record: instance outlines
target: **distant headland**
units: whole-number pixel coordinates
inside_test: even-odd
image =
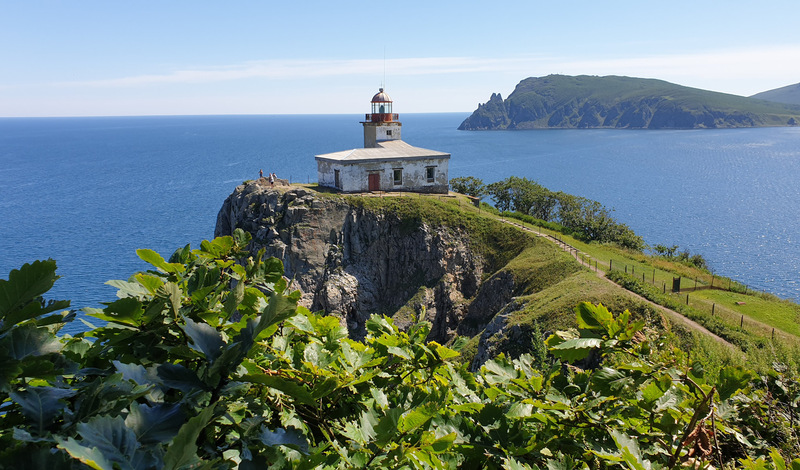
[[[488,102],[482,104],[460,125],[459,130],[499,130],[553,128],[685,129],[790,126],[800,125],[800,105],[781,103],[687,87],[660,80],[617,76],[578,76],[550,75],[543,77],[533,77],[522,80],[505,101],[499,93],[492,94]]]

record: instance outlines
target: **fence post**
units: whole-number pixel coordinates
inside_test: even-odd
[[[645,281],[645,273],[642,273],[642,278],[644,284]]]
[[[656,271],[654,268],[652,279],[652,282],[655,286],[655,275]]]
[[[612,264],[613,260],[610,259],[609,262],[609,271],[613,270],[612,269]]]
[[[663,289],[662,293],[664,293],[665,295],[666,289],[665,285],[666,286],[665,281],[664,280],[662,284]]]
[[[711,315],[714,316],[715,312],[715,303],[713,303],[712,306],[712,310]]]
[[[740,324],[740,328],[743,328],[743,314],[741,317]]]
[[[627,269],[627,265],[625,265],[625,271],[626,275],[628,271]]]
[[[772,333],[772,340],[774,340],[775,333],[775,329],[773,326]]]
[[[688,307],[689,303],[689,294],[687,294],[686,299],[686,304]]]

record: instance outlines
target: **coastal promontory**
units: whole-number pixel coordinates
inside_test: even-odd
[[[224,202],[217,219],[215,236],[231,235],[238,227],[253,235],[249,251],[280,259],[293,288],[301,291],[301,304],[315,311],[324,311],[338,317],[353,338],[362,337],[366,322],[373,313],[387,314],[403,329],[421,318],[433,324],[428,339],[446,343],[457,337],[471,338],[473,363],[477,366],[500,352],[526,352],[537,323],[545,325],[540,332],[572,326],[574,305],[587,298],[620,311],[629,309],[642,317],[653,316],[653,310],[623,289],[602,280],[553,243],[501,221],[471,204],[464,196],[400,195],[381,197],[377,194],[345,195],[298,186],[272,187],[262,179],[239,185]]]
[[[800,106],[757,99],[687,87],[660,80],[615,76],[578,76],[550,75],[543,77],[533,77],[522,80],[505,101],[499,93],[493,93],[488,101],[480,105],[460,126],[459,130],[499,130],[553,128],[687,129],[791,126],[800,124]]]

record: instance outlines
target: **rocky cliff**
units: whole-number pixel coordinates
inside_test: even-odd
[[[550,75],[545,77],[533,77],[521,81],[506,101],[498,94],[494,94],[460,125],[461,130],[531,129],[538,128],[609,128],[656,129],[719,128],[797,125],[800,120],[800,106],[767,102],[762,100],[686,87],[659,80],[612,76],[603,77]]]
[[[237,187],[225,201],[218,215],[215,236],[229,235],[238,227],[254,235],[250,248],[255,255],[261,248],[284,263],[285,274],[302,293],[302,303],[314,311],[321,310],[340,317],[354,338],[363,336],[365,321],[374,313],[390,315],[401,328],[411,325],[422,315],[434,325],[428,339],[445,342],[457,336],[472,338],[469,357],[476,357],[476,366],[499,352],[520,353],[530,348],[533,332],[574,325],[573,307],[581,300],[599,301],[619,311],[634,307],[621,291],[597,285],[597,278],[552,244],[481,213],[465,201],[462,207],[456,199],[429,197],[393,197],[347,196],[315,192],[302,186],[274,187],[256,180]],[[544,325],[534,327],[532,321]]]
[[[462,227],[434,226],[418,218],[403,218],[397,212],[375,209],[359,203],[359,198],[320,194],[301,187],[270,188],[256,181],[238,187],[226,200],[218,215],[215,236],[229,235],[237,226],[253,234],[252,252],[265,248],[267,256],[274,256],[284,263],[285,273],[303,293],[302,302],[313,310],[321,310],[340,316],[354,336],[362,334],[365,320],[373,313],[393,314],[396,322],[409,324],[422,309],[433,325],[431,338],[442,341],[452,336],[465,316],[482,317],[475,311],[482,302],[466,302],[476,296],[491,259],[476,249],[473,239]],[[404,198],[411,204],[420,204],[412,198]]]

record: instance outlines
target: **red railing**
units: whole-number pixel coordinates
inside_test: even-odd
[[[367,113],[364,119],[368,122],[390,122],[399,120],[399,115],[391,113]]]

